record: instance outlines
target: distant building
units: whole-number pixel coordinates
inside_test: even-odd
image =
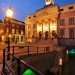
[[[73,45],[75,43],[75,3],[67,4],[68,5],[59,6],[58,4],[54,4],[54,1],[52,0],[45,0],[45,5],[44,7],[39,9],[40,10],[36,10],[36,12],[32,14],[28,15],[27,15],[26,19],[26,23],[25,36],[27,40],[25,41],[29,42],[32,41],[30,42],[34,42],[34,38],[36,41],[38,38],[41,39],[42,39],[42,38],[47,40],[48,39],[53,39],[55,40],[56,38],[56,41],[53,41],[57,43],[55,44],[60,44],[59,40],[60,41],[62,42],[60,43],[63,43],[67,45]],[[65,38],[62,40],[64,40],[63,42],[60,38]],[[73,44],[72,43],[73,41]]]
[[[7,41],[8,39],[9,34],[10,36],[10,41],[11,43],[15,42],[20,43],[24,43],[25,29],[25,23],[21,21],[14,19],[10,19],[10,20],[6,17],[5,16],[4,22],[5,26],[4,35],[5,39],[3,40]],[[9,23],[9,21],[10,21],[10,22]]]
[[[0,19],[0,43],[5,41],[5,39],[4,34],[5,36],[5,30],[6,26]]]

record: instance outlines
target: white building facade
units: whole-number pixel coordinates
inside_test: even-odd
[[[45,40],[55,38],[53,39],[57,39],[57,40],[61,38],[62,36],[66,42],[64,43],[66,44],[68,40],[70,43],[70,40],[74,42],[75,36],[75,3],[67,4],[68,5],[58,6],[56,3],[55,5],[53,0],[45,0],[45,6],[42,8],[38,10],[35,10],[37,11],[33,14],[27,15],[25,22],[26,20],[26,27],[25,31],[26,29],[25,33],[26,31],[25,35],[27,40],[28,43],[28,41],[33,42],[33,39],[37,39],[37,38],[41,39],[44,38]],[[59,42],[58,40],[57,43]]]

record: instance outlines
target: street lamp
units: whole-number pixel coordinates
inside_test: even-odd
[[[10,54],[9,56],[10,50],[10,33],[9,35],[10,31],[10,19],[11,19],[13,15],[13,11],[10,6],[6,11],[6,16],[8,19],[9,24],[8,22],[9,26],[8,37],[8,53],[9,51],[7,58],[7,60],[10,60]]]

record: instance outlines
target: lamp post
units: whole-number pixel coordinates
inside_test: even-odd
[[[13,11],[10,6],[6,11],[6,17],[7,17],[9,24],[8,22],[9,26],[8,30],[9,28],[8,33],[8,52],[9,52],[10,52],[10,19],[11,19],[13,15]],[[9,53],[8,54],[7,59],[8,60],[10,60],[10,56]]]

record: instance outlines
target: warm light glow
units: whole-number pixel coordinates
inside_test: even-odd
[[[42,27],[38,26],[40,27],[37,27],[38,32],[41,31],[42,31]]]
[[[60,58],[59,61],[59,65],[62,65],[62,58]]]
[[[68,50],[67,49],[66,54],[68,54]]]
[[[46,5],[53,4],[54,4],[54,0],[45,0]]]
[[[56,26],[54,25],[52,25],[52,30],[56,30]]]
[[[48,31],[48,26],[45,26],[45,31]]]
[[[46,5],[49,5],[50,3],[51,2],[46,2]]]
[[[4,40],[4,36],[2,36],[2,42]]]
[[[13,15],[13,10],[9,7],[6,12],[7,16],[8,17],[12,17]]]
[[[11,37],[11,35],[8,36]]]
[[[0,34],[4,33],[3,32],[3,29],[0,29]]]

